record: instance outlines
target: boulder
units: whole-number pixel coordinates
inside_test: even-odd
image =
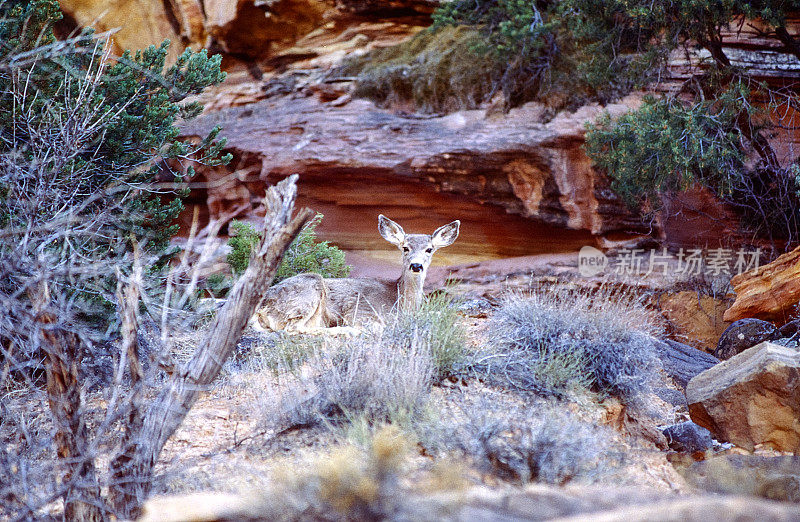
[[[765,341],[699,374],[687,383],[686,392],[691,420],[709,430],[717,440],[730,442],[751,451],[758,445],[781,451],[800,452],[800,351]]]
[[[749,348],[767,340],[774,340],[779,330],[771,323],[759,319],[751,318],[747,318],[738,320],[729,326],[721,335],[714,351],[713,355],[721,360],[727,360]]]
[[[797,338],[800,331],[800,319],[796,319],[789,322],[784,325],[779,329],[777,337],[781,339]]]
[[[770,263],[756,269],[737,275],[731,279],[731,284],[736,295],[736,299],[731,307],[725,313],[723,318],[727,321],[734,321],[744,318],[756,318],[775,321],[782,323],[790,319],[793,311],[800,300],[800,246],[788,253],[782,255]]]

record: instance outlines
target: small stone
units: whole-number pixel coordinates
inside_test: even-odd
[[[670,425],[660,429],[667,440],[669,447],[675,451],[689,453],[702,452],[712,448],[714,444],[711,434],[708,430],[690,421]]]

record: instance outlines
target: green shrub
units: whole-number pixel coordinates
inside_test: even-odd
[[[0,322],[0,386],[19,385],[29,401],[16,411],[6,407],[5,395],[1,404],[0,438],[11,445],[0,453],[0,470],[11,480],[0,480],[3,518],[25,521],[56,512],[66,520],[132,518],[140,497],[118,494],[129,484],[149,474],[149,470],[114,464],[114,456],[140,428],[132,417],[144,418],[152,399],[132,392],[125,400],[89,404],[88,398],[116,390],[124,395],[144,379],[138,362],[113,370],[112,355],[121,353],[116,342],[122,309],[117,296],[136,286],[136,295],[154,311],[158,292],[165,294],[159,271],[171,254],[167,244],[175,230],[174,219],[181,207],[182,163],[194,160],[214,164],[226,161],[216,130],[198,142],[181,142],[178,122],[197,116],[202,107],[187,98],[224,79],[219,58],[186,50],[171,67],[165,63],[167,44],[112,58],[109,44],[88,31],[58,42],[52,28],[61,17],[58,2],[47,0],[0,0],[0,238],[0,300],[3,304],[3,318]],[[175,317],[170,309],[180,298],[163,300],[164,319]],[[157,381],[158,365],[147,365],[147,382]],[[57,384],[44,391],[43,375]],[[129,463],[140,447],[119,458]],[[139,278],[137,265],[148,267]],[[42,335],[45,321],[50,334]],[[28,422],[33,410],[37,421]]]
[[[251,224],[240,221],[232,221],[230,227],[233,233],[229,239],[227,244],[232,248],[226,258],[235,274],[240,274],[244,272],[249,264],[250,257],[260,238],[260,233]]]
[[[768,124],[766,111],[753,107],[750,100],[754,96],[749,86],[741,80],[731,84],[717,97],[686,104],[674,98],[656,99],[648,96],[641,107],[620,117],[615,122],[606,116],[588,127],[585,146],[587,154],[612,180],[612,188],[632,207],[646,206],[654,211],[661,207],[661,194],[675,194],[696,184],[710,189],[714,194],[737,210],[745,226],[763,237],[789,240],[800,237],[800,198],[797,193],[799,168],[796,163],[786,167],[762,165],[754,169],[749,164],[748,152],[758,132]]]
[[[723,97],[686,106],[676,100],[647,98],[639,109],[629,112],[613,122],[607,115],[589,128],[586,141],[586,152],[597,166],[607,172],[612,181],[612,188],[631,205],[639,205],[648,199],[657,206],[660,193],[673,193],[687,189],[695,183],[713,186],[719,195],[732,195],[734,181],[742,176],[745,158],[744,153],[740,148],[740,136],[735,130],[737,116],[742,109],[741,102],[749,93],[745,91],[727,91]]]
[[[276,274],[274,284],[300,273],[318,273],[327,278],[345,277],[349,274],[351,267],[345,263],[345,254],[338,247],[331,245],[326,241],[317,242],[315,229],[323,219],[323,214],[318,214],[304,228],[286,252],[283,260]],[[250,224],[238,221],[233,221],[231,227],[235,233],[228,241],[231,251],[226,258],[235,274],[241,274],[248,266],[251,253],[260,238],[259,232]]]
[[[220,57],[186,50],[171,67],[165,63],[169,41],[134,53],[128,52],[112,60],[103,50],[105,43],[88,30],[65,42],[56,41],[52,27],[61,17],[57,2],[46,0],[24,2],[0,1],[0,223],[4,239],[0,244],[0,292],[9,295],[30,295],[25,286],[46,283],[54,294],[65,296],[57,315],[91,325],[84,333],[94,338],[102,337],[96,325],[113,325],[117,274],[129,274],[135,248],[147,259],[149,285],[173,252],[167,244],[178,228],[174,221],[182,206],[180,197],[186,194],[180,162],[194,160],[215,166],[230,159],[221,153],[225,140],[217,140],[218,127],[197,144],[179,140],[178,122],[196,117],[203,107],[187,98],[226,78],[220,70]],[[164,181],[175,182],[176,190],[165,185]]]
[[[286,252],[284,259],[276,274],[275,283],[298,274],[311,272],[318,273],[327,278],[348,277],[351,267],[345,263],[345,254],[338,247],[331,245],[326,241],[317,242],[315,229],[322,221],[323,215],[318,213],[304,228]]]

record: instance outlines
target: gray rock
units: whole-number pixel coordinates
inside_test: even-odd
[[[680,452],[692,453],[700,451],[705,451],[712,448],[714,444],[711,434],[708,430],[690,421],[670,425],[660,429],[667,439],[669,447],[674,450]]]
[[[746,318],[734,322],[725,330],[719,340],[713,355],[721,360],[726,360],[742,352],[747,349],[767,340],[772,340],[780,336],[777,328],[769,322],[753,318]]]
[[[782,326],[779,330],[779,334],[781,338],[789,338],[796,337],[800,336],[800,319],[796,319],[789,322]]]
[[[663,341],[657,340],[656,345],[657,354],[662,362],[664,369],[667,373],[680,388],[684,388],[692,378],[711,367],[719,363],[718,359],[700,350],[672,340],[667,340]]]
[[[688,406],[684,393],[677,389],[665,387],[657,387],[653,389],[653,391],[657,397],[671,405],[680,408],[687,408]]]

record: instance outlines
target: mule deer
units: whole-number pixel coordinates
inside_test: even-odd
[[[307,332],[325,328],[344,326],[356,326],[361,319],[378,320],[395,306],[406,311],[416,309],[423,300],[423,286],[434,251],[453,243],[458,236],[460,221],[456,220],[437,229],[432,235],[420,234],[406,234],[400,225],[382,215],[378,215],[379,231],[384,239],[398,247],[402,253],[403,272],[397,281],[385,282],[373,279],[347,278],[324,278],[318,274],[306,273],[291,277],[270,288],[261,307],[252,319],[253,326],[259,329]]]

